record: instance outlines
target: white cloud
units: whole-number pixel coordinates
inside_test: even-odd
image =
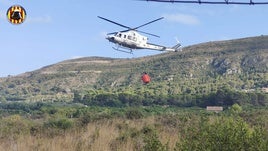
[[[0,0],[0,4],[5,5],[11,5],[13,3],[9,1],[11,0]]]
[[[26,21],[29,23],[48,23],[52,22],[52,18],[48,15],[44,15],[46,16],[32,17],[26,17]]]
[[[6,12],[2,11],[0,11],[0,19],[7,19],[6,14]]]
[[[189,25],[196,25],[200,24],[200,22],[197,17],[193,16],[194,15],[182,14],[164,14],[163,16],[169,21],[176,22]]]
[[[77,59],[85,57],[86,56],[72,56],[71,59]]]

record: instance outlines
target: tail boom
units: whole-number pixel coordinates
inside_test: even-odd
[[[167,47],[159,45],[148,43],[147,44],[146,49],[156,50],[161,51],[172,51],[173,52],[182,51],[181,46],[181,44],[179,43],[172,47]]]

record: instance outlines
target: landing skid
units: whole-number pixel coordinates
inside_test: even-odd
[[[117,48],[113,47],[112,48],[117,51],[128,53],[133,54],[133,50],[132,49],[120,46],[117,46]],[[124,49],[119,49],[122,48]],[[130,51],[127,51],[128,50]]]

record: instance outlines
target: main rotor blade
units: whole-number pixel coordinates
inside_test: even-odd
[[[123,30],[121,31],[108,33],[107,35],[117,34],[119,32],[123,33],[124,32],[130,31],[132,29],[126,29],[128,30]]]
[[[137,30],[135,31],[137,31],[141,33],[142,33],[156,37],[160,38],[160,36],[153,34],[141,31]]]
[[[142,31],[138,30],[134,30],[134,31],[138,31],[137,32],[149,35],[160,38],[160,36],[153,34]],[[128,29],[130,30],[126,30],[118,31],[122,33],[127,32],[133,29]],[[117,33],[119,32],[112,32],[110,33],[106,34],[108,35],[112,35]]]
[[[119,32],[110,32],[112,33],[107,33],[107,35],[113,35]]]
[[[162,18],[159,18],[144,24],[139,26],[135,28],[132,28],[135,30],[142,27],[157,21],[163,19],[165,17],[160,17]]]
[[[130,29],[132,29],[130,27],[123,25],[108,19],[104,18],[100,16],[96,16],[99,18],[112,23],[125,28]]]
[[[245,1],[238,2],[226,0],[218,1],[211,1],[195,0],[137,0],[140,1],[149,1],[158,2],[175,3],[189,3],[206,4],[229,4],[246,5],[263,5],[268,4],[268,2],[267,1],[259,2],[255,2],[252,0],[248,0],[248,2],[243,2]]]

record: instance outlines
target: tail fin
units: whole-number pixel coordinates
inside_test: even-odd
[[[171,48],[175,50],[175,52],[180,51],[182,51],[181,44],[179,43],[177,44]]]
[[[182,51],[181,44],[179,43],[178,42],[175,46],[171,47],[167,47],[161,46],[164,47],[160,50],[165,51],[171,51],[175,52]]]

